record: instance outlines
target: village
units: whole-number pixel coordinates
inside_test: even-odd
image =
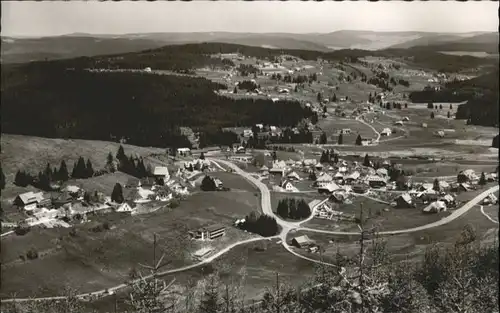
[[[445,77],[441,74],[400,68],[384,59],[368,58],[361,60],[368,71],[388,71],[400,80],[391,91],[383,91],[366,82],[365,74],[354,65],[322,61],[306,61],[285,54],[275,60],[259,60],[236,53],[212,56],[234,61],[237,67],[227,70],[199,69],[195,75],[226,84],[228,89],[214,91],[226,97],[271,99],[274,103],[285,99],[297,100],[314,114],[292,128],[261,123],[220,128],[238,139],[227,145],[201,145],[201,133],[189,131],[190,146],[156,150],[138,155],[137,160],[148,160],[151,170],[137,178],[124,168],[83,179],[70,179],[50,191],[35,190],[16,193],[21,187],[9,190],[9,199],[3,198],[5,216],[2,222],[2,241],[21,244],[6,262],[10,267],[36,266],[35,260],[50,260],[66,249],[59,243],[53,248],[31,247],[30,236],[50,237],[64,229],[72,236],[65,245],[71,246],[86,236],[94,243],[109,237],[116,238],[115,246],[107,246],[110,251],[126,251],[119,239],[123,231],[138,235],[129,240],[135,244],[129,253],[145,258],[152,233],[161,233],[163,249],[170,252],[173,264],[165,273],[187,270],[210,263],[240,245],[266,240],[266,244],[253,249],[251,254],[267,254],[272,259],[277,245],[297,258],[311,262],[332,258],[339,244],[330,237],[356,235],[360,224],[368,225],[380,232],[402,232],[445,220],[498,183],[497,152],[484,145],[467,146],[475,138],[490,141],[491,130],[478,129],[466,130],[464,121],[453,120],[459,104],[424,104],[410,102],[405,84],[406,79],[417,86],[439,87],[444,81],[463,77]],[[487,214],[482,207],[494,209],[498,204],[498,189],[492,190],[473,207],[495,224],[495,214]],[[279,202],[294,199],[296,211],[305,202],[308,208],[293,216],[280,213]],[[94,294],[88,285],[81,297],[94,299],[111,295],[107,287]],[[134,266],[125,259],[113,270],[123,276]],[[142,70],[119,70],[161,75],[165,72],[148,67]],[[105,284],[118,285],[122,281],[110,280]],[[106,183],[86,184],[101,178]],[[103,264],[94,265],[102,271]],[[19,266],[17,258],[24,260]]]

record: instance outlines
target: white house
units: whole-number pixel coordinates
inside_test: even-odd
[[[390,136],[392,132],[390,128],[384,128],[380,134],[382,135],[380,136]]]
[[[253,134],[252,130],[248,129],[245,129],[243,132],[243,136],[246,137],[251,137]]]
[[[284,189],[289,192],[298,192],[298,189],[294,186],[290,180],[283,180],[280,187]]]
[[[116,212],[130,212],[134,211],[135,204],[136,203],[127,201],[122,203],[116,208]]]
[[[182,155],[186,155],[190,153],[191,150],[188,148],[177,148],[177,153]]]
[[[154,169],[153,174],[157,181],[162,181],[164,185],[170,178],[170,176],[169,171],[167,167],[160,166],[156,166]]]

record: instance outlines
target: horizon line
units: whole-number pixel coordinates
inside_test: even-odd
[[[77,35],[100,36],[106,35],[109,36],[143,35],[152,34],[185,34],[202,33],[206,34],[211,33],[246,34],[279,34],[302,35],[321,35],[339,32],[360,32],[383,33],[406,33],[449,34],[459,34],[482,33],[495,33],[499,31],[484,30],[480,30],[461,32],[456,32],[444,31],[445,32],[436,31],[403,30],[394,30],[390,31],[386,30],[369,30],[347,29],[342,29],[329,32],[307,32],[303,33],[295,32],[276,32],[270,31],[266,32],[234,31],[215,30],[211,31],[158,31],[130,33],[97,33],[77,32],[48,35],[7,35],[1,34],[1,37],[24,38],[37,38],[52,37],[73,36]]]

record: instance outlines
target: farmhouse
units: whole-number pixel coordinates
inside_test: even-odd
[[[27,211],[31,211],[35,209],[36,208],[38,203],[43,199],[43,194],[42,192],[34,193],[30,191],[19,195],[14,199],[14,203],[18,208],[23,209]]]
[[[186,155],[190,154],[191,150],[188,148],[177,148],[177,154],[182,155]]]
[[[333,182],[333,177],[330,175],[325,173],[316,179],[316,182],[315,182],[318,187],[322,187]]]
[[[409,121],[410,120],[409,117],[405,117],[407,116],[403,117],[403,119],[401,120],[405,121]]]
[[[403,121],[397,121],[393,124],[399,126],[403,126]]]
[[[350,128],[345,128],[340,130],[340,134],[347,135],[347,134],[351,134],[352,132]]]
[[[261,175],[267,176],[269,173],[269,168],[265,165],[264,165],[260,168],[259,172],[261,173]]]
[[[155,178],[157,183],[160,185],[164,185],[170,178],[170,176],[169,171],[167,167],[159,166],[158,166],[154,168],[153,174]]]
[[[388,176],[388,170],[384,168],[380,168],[376,170],[376,175],[377,175],[383,178],[387,178]]]
[[[449,194],[447,194],[438,199],[441,201],[445,202],[446,206],[449,207],[454,207],[456,204],[455,200],[453,196]]]
[[[381,136],[390,136],[392,132],[390,128],[385,128],[381,131],[380,135],[381,133]]]
[[[426,213],[436,213],[447,210],[446,204],[442,201],[436,201],[434,202],[433,202],[423,209],[423,212]]]
[[[313,242],[307,235],[303,235],[303,236],[296,237],[292,239],[292,245],[298,248],[304,248],[308,247],[313,244]]]
[[[332,193],[336,190],[340,189],[340,188],[337,184],[333,183],[329,183],[322,186],[318,187],[318,192],[321,193]]]
[[[360,173],[358,171],[354,171],[349,175],[345,177],[344,178],[344,182],[347,184],[351,184],[355,182],[360,176]]]
[[[459,173],[457,177],[457,181],[460,183],[465,182],[472,182],[478,180],[479,178],[472,169],[468,169],[460,172]]]
[[[412,207],[412,200],[411,196],[407,193],[404,193],[395,199],[397,208],[408,208]]]
[[[366,180],[371,188],[378,188],[386,186],[387,184],[385,179],[379,176],[372,175],[367,177]]]
[[[205,240],[212,240],[220,237],[225,235],[225,233],[226,227],[222,225],[218,224],[214,224],[216,225],[206,226],[208,227],[202,227],[194,231],[191,231],[190,234],[194,239]]]

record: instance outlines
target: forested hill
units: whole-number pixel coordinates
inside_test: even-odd
[[[50,61],[44,63],[57,64],[65,67],[84,68],[125,68],[142,69],[146,67],[183,72],[202,67],[209,66],[221,67],[233,65],[231,61],[213,57],[212,56],[219,53],[240,53],[245,56],[271,60],[275,57],[283,54],[292,55],[307,60],[313,60],[320,59],[332,61],[342,61],[346,60],[356,62],[357,58],[368,56],[391,57],[404,58],[417,66],[442,71],[454,72],[460,70],[499,63],[494,59],[467,56],[447,55],[432,51],[423,51],[416,49],[390,49],[374,51],[370,51],[355,49],[348,49],[326,52],[290,49],[273,49],[225,43],[207,43],[176,45],[172,45],[136,52],[90,57],[82,57],[73,59]],[[43,63],[42,60],[34,63]]]
[[[312,113],[309,108],[302,107],[298,102],[244,99],[236,100],[216,95],[214,90],[227,88],[202,78],[134,73],[97,73],[80,70],[66,70],[58,66],[49,66],[45,64],[41,69],[38,64],[19,68],[2,74],[10,77],[10,81],[2,85],[1,101],[2,105],[2,132],[49,137],[74,138],[104,140],[125,137],[130,144],[162,147],[179,145],[184,146],[189,145],[184,137],[180,135],[178,127],[183,126],[191,127],[203,131],[212,131],[224,127],[250,125],[261,123],[282,126],[293,126],[304,117],[309,117]]]
[[[431,89],[410,93],[410,99],[414,102],[458,102],[467,101],[467,103],[459,106],[456,115],[456,119],[468,119],[470,124],[486,126],[498,126],[499,110],[499,71],[498,68],[496,70],[469,80],[451,82],[445,85],[441,90],[437,91]]]

